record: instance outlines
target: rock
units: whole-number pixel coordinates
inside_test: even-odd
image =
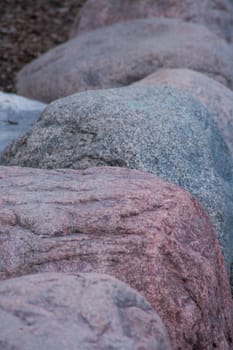
[[[128,85],[145,77],[161,68],[188,68],[203,72],[233,89],[233,70],[232,47],[201,25],[183,22],[179,20],[150,18],[117,24],[81,35],[49,51],[24,67],[19,73],[17,79],[17,91],[22,95],[48,102],[80,91],[123,86]]]
[[[226,145],[212,117],[203,106],[186,93],[173,88],[165,87],[147,87],[142,86],[83,92],[54,102],[49,105],[40,119],[31,130],[24,136],[10,145],[0,157],[0,165],[15,165],[44,168],[68,168],[83,169],[88,167],[105,165],[126,167],[151,172],[169,181],[177,184],[189,191],[198,198],[207,210],[216,229],[225,258],[228,271],[233,260],[233,191],[232,158]]]
[[[161,320],[148,303],[141,295],[122,282],[112,277],[98,274],[70,274],[49,273],[32,275],[1,282],[0,287],[0,340],[1,350],[13,349],[18,350],[65,350],[92,350],[96,349],[101,350],[111,349],[118,350],[138,350],[142,349],[155,350],[171,350],[170,342],[163,324]]]
[[[233,92],[221,84],[201,73],[186,69],[161,69],[135,84],[152,85],[156,86],[164,85],[182,89],[189,92],[205,106],[215,118],[219,128],[224,136],[226,142],[233,156]]]
[[[171,338],[173,349],[232,349],[232,303],[228,279],[220,250],[214,230],[207,215],[196,199],[176,185],[167,183],[151,174],[123,168],[102,167],[79,170],[64,169],[60,170],[47,170],[11,167],[0,167],[1,186],[0,191],[0,233],[0,243],[1,279],[30,273],[53,272],[95,272],[113,275],[143,294],[162,319]],[[0,303],[5,307],[9,292],[13,288],[8,287],[0,296]],[[95,288],[89,299],[96,300]],[[16,293],[12,291],[12,301],[8,303],[10,308]],[[73,291],[70,297],[64,290],[67,300],[74,297]],[[53,305],[50,292],[47,300]],[[44,283],[39,283],[38,287],[44,288]],[[26,289],[25,296],[31,295]],[[10,337],[15,333],[10,331]],[[0,286],[6,285],[1,281]]]
[[[187,0],[181,0],[177,1],[171,0],[156,1],[152,0],[120,0],[116,1],[106,0],[87,0],[77,16],[71,31],[70,36],[73,37],[82,32],[96,29],[103,26],[110,25],[117,22],[121,22],[139,18],[156,17],[161,17],[178,18],[207,26],[212,31],[228,41],[233,41],[233,6],[231,2],[227,0],[201,0],[197,1]]]
[[[45,109],[46,105],[37,101],[27,99],[23,97],[12,94],[0,92],[0,154],[4,149],[11,141],[24,134],[35,122],[38,118],[42,111]]]

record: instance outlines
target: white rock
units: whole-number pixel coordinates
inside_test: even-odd
[[[46,106],[46,104],[33,100],[28,99],[17,95],[16,94],[0,92],[0,152],[2,152],[7,145],[13,140],[18,137],[22,135],[28,130],[30,129]]]

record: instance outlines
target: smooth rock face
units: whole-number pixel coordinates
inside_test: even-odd
[[[57,101],[49,105],[39,120],[30,132],[9,146],[0,158],[0,164],[45,168],[71,168],[80,169],[100,165],[121,166],[151,172],[186,189],[196,196],[206,208],[216,229],[229,271],[233,258],[233,199],[232,160],[228,149],[212,117],[208,114],[206,109],[189,95],[182,91],[166,87],[140,87],[83,92]]]
[[[190,93],[197,99],[210,111],[218,125],[233,156],[233,92],[221,84],[201,73],[186,69],[161,69],[135,84],[139,84],[157,86],[165,85],[181,89]]]
[[[17,89],[20,94],[48,102],[80,91],[94,89],[125,86],[143,78],[161,68],[188,68],[203,72],[233,89],[233,71],[232,48],[225,41],[209,31],[203,26],[172,19],[151,18],[132,21],[118,24],[81,35],[76,38],[49,51],[23,68],[17,76]]]
[[[110,276],[97,274],[66,274],[50,273],[26,276],[1,282],[0,287],[0,342],[1,350],[13,349],[18,350],[82,350],[104,350],[108,349],[121,350],[138,350],[142,349],[155,350],[172,350],[162,321],[144,298],[138,293],[125,284]]]
[[[80,171],[68,169],[58,170],[47,170],[10,167],[0,167],[1,186],[0,191],[0,243],[1,279],[37,272],[97,272],[112,275],[129,284],[146,297],[163,321],[171,338],[173,349],[232,349],[232,302],[228,279],[214,230],[204,210],[191,195],[175,185],[167,183],[151,174],[123,168],[105,167],[93,168]],[[0,302],[5,308],[10,288],[5,288],[5,296],[0,293]],[[98,308],[95,288],[91,293],[93,301]],[[66,299],[74,298],[75,287],[72,292]],[[48,302],[54,303],[49,296]],[[14,290],[11,297],[15,299]],[[85,311],[87,303],[83,303]],[[96,323],[100,323],[98,317]]]
[[[177,1],[171,0],[119,0],[115,1],[109,0],[87,0],[81,10],[80,10],[72,28],[70,36],[73,37],[82,32],[91,30],[118,22],[148,17],[160,17],[179,18],[188,21],[205,25],[212,31],[228,41],[233,41],[233,7],[231,2],[227,0],[181,0]]]
[[[8,144],[13,140],[22,135],[31,128],[36,121],[43,110],[45,109],[46,105],[37,101],[27,99],[23,97],[12,94],[0,92],[0,154]]]

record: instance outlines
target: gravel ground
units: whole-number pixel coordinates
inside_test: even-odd
[[[11,92],[15,92],[15,78],[16,74],[24,65],[49,49],[67,40],[72,23],[79,9],[86,0],[0,0],[0,91]]]

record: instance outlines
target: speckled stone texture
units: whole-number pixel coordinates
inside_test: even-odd
[[[44,168],[72,168],[81,169],[93,166],[109,165],[114,166],[122,166],[151,172],[188,190],[200,200],[207,210],[216,229],[229,272],[233,257],[233,198],[232,159],[220,133],[216,126],[212,117],[208,114],[206,109],[188,94],[173,88],[163,87],[147,87],[143,86],[109,90],[83,92],[57,101],[49,105],[39,120],[29,133],[9,146],[0,159],[0,163],[7,165],[15,165]]]
[[[0,154],[8,144],[13,140],[22,135],[31,128],[42,112],[45,109],[46,105],[37,101],[32,100],[28,99],[12,94],[0,92]]]
[[[139,84],[157,86],[165,85],[181,89],[190,93],[206,107],[215,119],[216,122],[223,135],[232,155],[233,155],[233,92],[218,82],[201,73],[186,69],[161,69],[135,84]]]
[[[141,19],[118,24],[80,35],[76,38],[52,49],[27,65],[19,73],[17,79],[17,89],[19,94],[47,102],[84,90],[125,86],[143,78],[160,68],[188,68],[200,71],[218,80],[233,89],[233,72],[232,47],[224,40],[218,37],[203,26],[174,19],[150,18],[152,19]]]
[[[159,17],[180,18],[184,20],[205,25],[211,30],[228,41],[233,41],[233,6],[230,0],[181,0],[177,1],[171,0],[119,0],[115,1],[109,0],[88,0],[79,13],[75,21],[71,30],[71,38],[82,32],[92,30],[106,25],[110,25],[114,23],[140,18],[151,17]]]
[[[91,272],[106,273],[126,282],[146,297],[163,321],[171,338],[173,349],[232,349],[232,302],[229,284],[223,260],[214,230],[207,215],[201,206],[191,195],[175,185],[165,182],[154,175],[128,169],[111,167],[101,167],[78,171],[69,169],[57,170],[47,170],[12,167],[0,167],[1,182],[0,193],[0,245],[1,279],[32,273],[61,271],[66,272]],[[0,293],[0,304],[6,307],[7,293],[4,298]],[[93,301],[96,294],[93,290]]]
[[[171,350],[170,342],[163,324],[160,318],[144,298],[138,293],[125,284],[110,276],[98,274],[79,274],[75,275],[69,274],[48,273],[26,276],[6,281],[0,283],[0,342],[1,350],[13,349],[18,350],[96,350],[138,350],[142,349],[155,350]]]

